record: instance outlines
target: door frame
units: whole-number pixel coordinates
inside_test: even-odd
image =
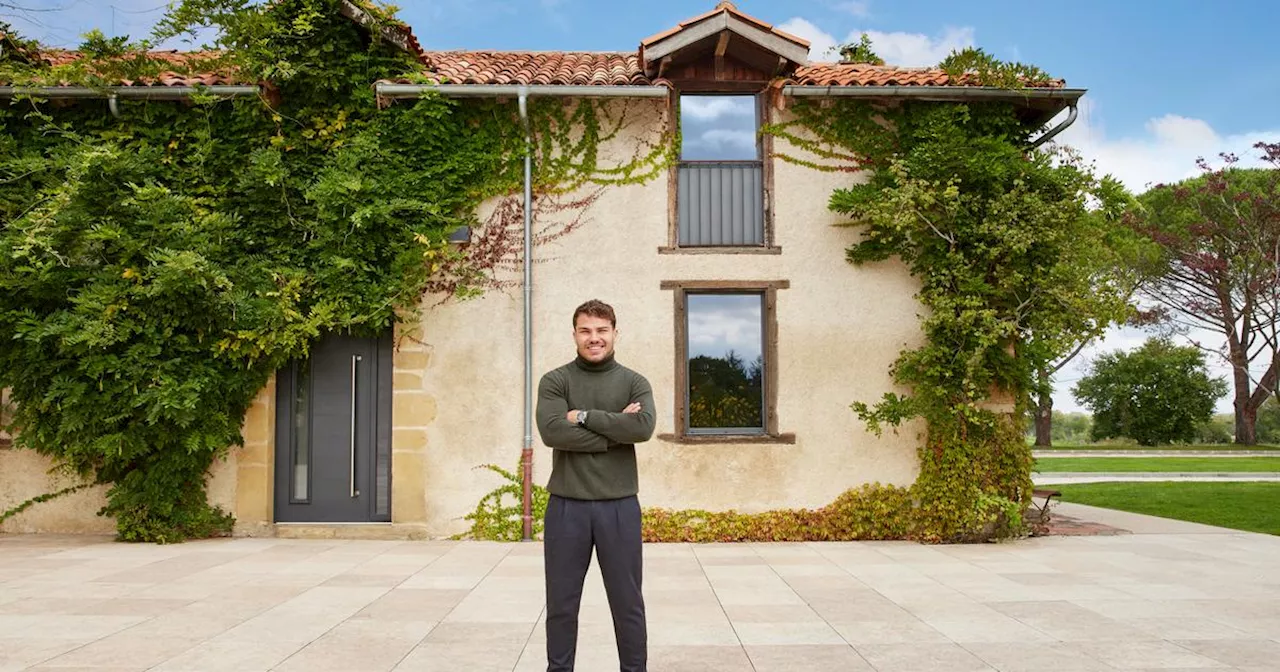
[[[276,373],[275,443],[272,458],[276,475],[271,480],[272,522],[286,524],[303,522],[326,523],[387,523],[392,521],[393,458],[392,453],[393,360],[394,346],[392,333],[388,330],[375,338],[360,339],[369,343],[372,351],[373,411],[374,422],[362,430],[371,449],[361,461],[370,491],[365,519],[352,521],[307,521],[281,520],[279,504],[283,495],[293,499],[289,490],[295,446],[295,432],[292,420],[295,410],[297,369],[305,360],[291,360]],[[308,478],[308,494],[314,482]]]

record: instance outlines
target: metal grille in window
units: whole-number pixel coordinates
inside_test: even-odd
[[[759,246],[764,244],[764,231],[762,165],[761,161],[716,161],[712,162],[683,162],[679,165],[677,201],[678,205],[679,246]]]

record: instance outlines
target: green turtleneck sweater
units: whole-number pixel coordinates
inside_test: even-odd
[[[553,449],[552,472],[547,486],[550,493],[567,498],[590,500],[618,499],[638,494],[638,479],[634,444],[647,441],[655,429],[655,410],[651,386],[643,376],[617,363],[612,356],[599,363],[591,363],[579,356],[573,361],[549,372],[540,380],[536,414],[538,430],[543,443]],[[567,413],[574,409],[588,412],[584,427],[567,421]],[[621,413],[631,402],[639,402],[643,408],[638,413]]]

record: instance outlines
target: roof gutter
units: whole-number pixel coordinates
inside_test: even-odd
[[[787,85],[782,88],[783,95],[829,97],[906,98],[917,98],[933,100],[964,100],[987,99],[1019,100],[1036,99],[1051,99],[1076,101],[1086,93],[1085,89],[1039,89],[1035,88],[1013,89],[994,87],[948,86],[843,86]]]
[[[226,98],[244,96],[257,96],[260,92],[259,86],[231,85],[194,86],[131,86],[85,87],[72,86],[60,87],[0,86],[0,100],[26,95],[42,99],[89,99],[104,98],[108,100],[109,109],[115,118],[121,116],[117,101],[121,99],[140,100],[180,100],[190,98],[197,94],[210,95]]]
[[[1036,148],[1053,138],[1075,122],[1078,116],[1078,101],[1086,93],[1086,89],[1011,89],[994,87],[938,86],[821,86],[789,85],[782,88],[783,95],[823,97],[904,98],[940,101],[1002,100],[1012,102],[1032,100],[1063,100],[1069,110],[1068,118],[1032,142],[1028,148]]]
[[[379,83],[374,86],[377,96],[396,99],[417,98],[427,92],[435,92],[447,97],[459,98],[463,97],[546,96],[581,97],[625,97],[664,98],[669,95],[670,87],[659,85],[484,85],[450,84],[433,85],[427,84],[401,84]]]
[[[47,99],[81,99],[92,98],[153,99],[172,100],[188,98],[198,93],[229,97],[256,95],[260,92],[259,86],[230,85],[194,86],[122,86],[100,87],[43,87],[21,86],[0,86],[0,99],[9,98],[24,95]]]

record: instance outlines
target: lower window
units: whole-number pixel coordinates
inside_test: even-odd
[[[661,438],[689,442],[794,442],[794,436],[778,434],[777,405],[777,349],[776,290],[789,287],[788,281],[664,281],[661,287],[675,291],[676,359],[675,434]]]
[[[686,384],[687,432],[691,434],[765,434],[763,292],[740,293],[690,292],[686,294]]]

